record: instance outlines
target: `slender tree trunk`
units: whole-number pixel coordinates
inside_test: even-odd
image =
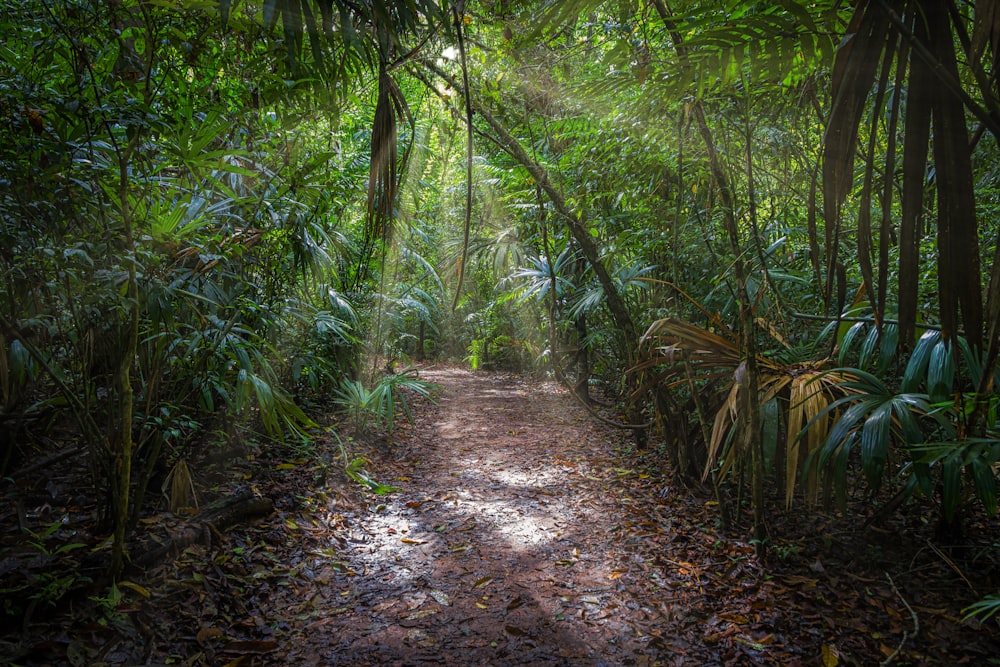
[[[547,196],[562,219],[574,240],[579,246],[585,258],[594,271],[599,283],[604,291],[608,308],[616,325],[625,338],[625,358],[630,365],[636,361],[636,353],[638,341],[638,332],[623,299],[600,256],[598,249],[586,225],[582,211],[571,209],[558,189],[552,184],[545,169],[531,158],[524,148],[490,112],[481,105],[477,105],[475,110],[487,123],[496,135],[503,148],[525,168],[526,168]]]
[[[127,278],[125,313],[122,331],[122,349],[114,380],[118,402],[114,429],[109,438],[112,460],[113,538],[110,574],[114,580],[120,577],[128,561],[127,537],[130,520],[134,440],[133,435],[134,395],[131,376],[137,353],[140,315],[139,295],[137,277],[137,251],[135,221],[129,192],[132,185],[133,160],[141,144],[142,130],[138,126],[129,131],[127,141],[122,145],[116,143],[115,150],[118,166],[117,203],[122,225]],[[137,7],[126,10],[117,20],[144,30],[143,49],[138,51],[131,37],[119,42],[120,50],[135,69],[134,74],[146,106],[151,104],[154,92],[152,80],[155,42],[154,23],[145,6],[141,4]],[[115,135],[108,119],[103,119],[110,135]]]
[[[589,351],[586,341],[587,335],[587,331],[586,316],[582,314],[574,321],[577,337],[577,350],[576,354],[577,380],[574,390],[581,399],[586,402],[590,403],[589,388],[589,380],[591,371]]]
[[[747,289],[747,270],[743,256],[736,216],[735,199],[730,183],[718,155],[712,133],[705,118],[700,100],[694,102],[691,107],[693,116],[706,147],[711,173],[718,188],[723,207],[723,218],[733,254],[739,304],[739,336],[741,352],[745,365],[737,374],[737,380],[741,385],[741,398],[740,413],[745,415],[743,438],[751,452],[753,477],[754,527],[758,556],[764,556],[766,527],[763,503],[764,495],[764,476],[763,456],[760,432],[760,415],[758,402],[757,349],[753,308]],[[687,48],[681,35],[664,0],[652,0],[654,7],[673,39],[678,56],[682,59],[687,58]]]
[[[523,147],[487,109],[480,105],[475,109],[497,136],[499,142],[532,176],[538,185],[545,193],[564,222],[571,236],[581,249],[584,257],[593,270],[603,290],[608,309],[621,336],[621,352],[627,369],[633,367],[638,361],[639,334],[622,296],[612,278],[586,225],[583,211],[571,209],[558,189],[552,184],[545,169],[530,157]],[[626,408],[626,418],[629,424],[638,424],[643,421],[641,413],[637,406],[630,401]],[[634,428],[633,432],[637,449],[645,449],[648,436],[645,428]],[[634,373],[626,373],[627,394],[631,395],[638,386],[639,376]]]
[[[420,319],[419,325],[417,349],[415,356],[418,361],[424,361],[426,357],[425,346],[425,322]]]
[[[138,142],[133,138],[119,155],[119,167],[118,200],[123,227],[127,268],[127,305],[122,353],[116,373],[115,384],[118,396],[117,432],[111,435],[114,460],[113,518],[114,522],[111,575],[116,578],[123,572],[128,557],[126,535],[129,521],[133,444],[132,422],[134,406],[134,393],[131,381],[131,374],[138,346],[139,302],[136,268],[137,261],[133,218],[129,195],[131,157]]]
[[[706,147],[711,172],[718,188],[723,207],[723,220],[734,258],[734,266],[739,304],[739,337],[743,366],[737,372],[736,380],[739,385],[740,414],[744,416],[742,439],[751,456],[751,493],[754,509],[754,536],[756,540],[758,556],[763,556],[766,542],[766,525],[764,507],[764,470],[762,446],[760,434],[760,414],[758,400],[757,348],[753,307],[747,288],[747,269],[741,248],[739,229],[736,217],[735,199],[728,176],[724,170],[700,102],[696,102],[691,110]]]

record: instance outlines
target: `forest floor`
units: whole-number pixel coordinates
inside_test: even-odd
[[[995,552],[972,570],[986,543],[959,552],[938,547],[904,524],[863,529],[857,516],[821,520],[792,510],[780,519],[788,534],[813,538],[774,540],[771,562],[762,565],[737,530],[722,535],[712,499],[671,486],[660,455],[635,453],[621,431],[596,422],[559,386],[508,374],[476,373],[452,366],[422,369],[420,377],[443,387],[436,404],[414,400],[414,424],[404,424],[369,456],[368,474],[400,491],[378,496],[345,478],[339,447],[303,458],[267,462],[268,475],[248,483],[255,492],[275,499],[275,511],[268,518],[192,545],[121,588],[124,598],[110,606],[92,598],[33,625],[27,635],[0,646],[21,647],[11,664],[358,665],[849,665],[1000,664],[1000,637],[996,623],[961,622],[960,609],[991,590],[971,590],[995,581]]]

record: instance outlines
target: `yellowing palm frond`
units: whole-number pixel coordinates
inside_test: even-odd
[[[746,380],[748,366],[734,337],[727,331],[716,333],[685,322],[668,318],[652,324],[641,339],[641,359],[632,372],[646,372],[648,379],[636,393],[641,394],[656,388],[671,390],[683,385],[690,371],[697,380],[725,380],[722,386],[713,387],[712,391],[724,396],[722,403],[712,417],[712,426],[703,478],[707,479],[714,467],[719,464],[719,477],[725,477],[746,453],[747,443],[751,441],[740,429],[744,428],[748,399],[761,407],[776,399],[783,408],[785,435],[784,441],[785,457],[784,473],[786,505],[791,505],[797,480],[803,478],[806,498],[812,503],[818,499],[819,458],[813,455],[826,441],[833,415],[828,407],[843,393],[842,383],[851,379],[842,372],[824,370],[826,360],[794,364],[782,364],[768,357],[757,357],[757,396],[750,398],[741,394],[749,384]]]

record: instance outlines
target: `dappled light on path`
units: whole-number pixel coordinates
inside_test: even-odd
[[[826,572],[815,552],[766,571],[755,558],[753,546],[735,534],[719,534],[712,497],[671,492],[657,454],[638,455],[625,444],[621,432],[595,422],[559,387],[513,376],[434,368],[421,371],[421,377],[444,386],[438,406],[420,403],[414,426],[403,427],[372,459],[371,473],[401,491],[383,497],[338,485],[314,490],[312,510],[292,509],[277,519],[295,525],[299,543],[286,542],[287,579],[257,596],[260,619],[279,619],[282,641],[268,658],[296,665],[754,665],[758,664],[811,665],[833,655],[877,656],[888,643],[873,645],[873,637],[901,637],[903,623],[889,612],[899,597],[877,579]]]
[[[148,609],[158,612],[147,644],[125,641],[116,654],[147,657],[117,664],[162,663],[254,667],[274,665],[637,665],[642,666],[835,664],[877,664],[907,631],[899,594],[869,569],[838,567],[825,550],[797,541],[765,569],[739,531],[720,534],[712,495],[673,491],[657,450],[636,454],[619,431],[594,421],[559,387],[514,376],[432,367],[421,371],[422,378],[443,385],[439,404],[413,401],[414,424],[401,426],[390,438],[354,445],[351,455],[368,455],[367,473],[400,491],[379,496],[342,474],[344,456],[334,440],[311,457],[269,462],[273,473],[250,486],[274,500],[275,513],[260,523],[230,532],[212,546],[193,545],[161,568]],[[954,645],[961,655],[993,655],[989,638],[932,611],[929,602],[940,598],[918,596],[919,579],[894,578],[908,600],[919,600],[924,646]],[[936,655],[914,642],[916,655]],[[945,659],[908,664],[957,664]]]
[[[347,559],[357,582],[353,589],[354,606],[337,617],[337,641],[320,658],[325,664],[398,664],[433,662],[448,664],[589,664],[622,650],[634,650],[641,638],[623,622],[631,611],[615,585],[616,576],[607,549],[614,510],[600,494],[601,466],[590,457],[607,445],[595,446],[594,426],[555,388],[533,394],[516,387],[515,379],[496,387],[493,378],[450,369],[424,372],[421,377],[445,385],[439,407],[419,422],[398,468],[402,493],[376,500],[348,539],[355,545]],[[478,656],[473,663],[459,659],[470,650]]]

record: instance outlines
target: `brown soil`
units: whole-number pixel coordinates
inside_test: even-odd
[[[342,579],[335,595],[335,621],[318,620],[303,628],[302,641],[286,657],[296,664],[623,664],[655,651],[656,630],[647,619],[661,612],[643,608],[650,602],[637,597],[628,555],[621,545],[622,507],[608,486],[616,476],[611,432],[595,423],[556,386],[528,384],[510,376],[480,375],[461,369],[424,370],[421,377],[444,386],[438,408],[422,412],[407,444],[400,448],[402,476],[391,482],[406,489],[382,501],[373,500],[372,514],[352,531],[349,564],[358,577]],[[327,632],[309,631],[321,625]]]
[[[343,475],[344,460],[335,438],[310,456],[258,457],[256,474],[239,491],[272,497],[277,511],[265,521],[221,534],[211,531],[176,557],[121,586],[122,600],[77,595],[45,619],[38,608],[30,626],[0,635],[0,652],[19,665],[104,665],[169,664],[241,667],[268,665],[851,665],[993,664],[1000,651],[996,623],[961,622],[961,609],[996,587],[995,520],[983,523],[983,538],[959,548],[939,548],[927,539],[933,528],[902,524],[861,529],[864,506],[844,517],[802,511],[772,512],[772,561],[763,567],[746,540],[747,509],[732,534],[721,534],[712,498],[671,486],[660,454],[635,452],[622,432],[593,420],[561,387],[516,376],[432,366],[420,376],[443,387],[437,403],[411,401],[415,420],[375,445],[366,472],[400,491],[378,496]],[[143,533],[151,537],[177,519],[158,514],[145,520]]]

